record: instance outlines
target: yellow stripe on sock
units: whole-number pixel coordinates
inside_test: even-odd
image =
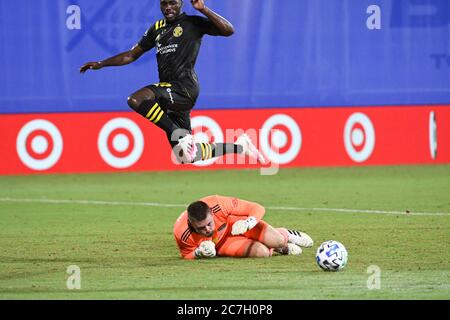
[[[152,108],[151,108],[146,116],[146,118],[149,118],[155,109],[159,106],[158,103],[155,103]]]
[[[211,144],[208,143],[207,145],[208,149],[208,154],[207,159],[211,159],[212,157],[212,148]]]
[[[161,108],[158,106],[160,105],[158,105],[155,111],[154,110],[152,117],[148,120],[152,121],[156,118],[159,112],[160,110],[161,112]]]
[[[205,160],[205,145],[204,143],[200,143],[200,144],[202,151],[202,160]]]
[[[156,123],[154,124],[158,123],[161,118],[164,114],[164,112],[162,109],[161,111],[156,119],[152,122]]]

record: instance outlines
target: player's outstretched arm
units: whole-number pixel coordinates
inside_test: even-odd
[[[204,2],[204,0],[191,0],[192,6],[207,17],[214,25],[217,29],[218,35],[225,36],[231,36],[234,32],[234,28],[232,24],[227,20],[207,7]]]
[[[139,45],[135,45],[131,50],[124,52],[112,57],[102,61],[96,62],[89,62],[83,65],[80,69],[80,73],[84,73],[88,70],[98,70],[104,67],[113,66],[120,66],[129,64],[135,61],[143,55],[144,51]]]

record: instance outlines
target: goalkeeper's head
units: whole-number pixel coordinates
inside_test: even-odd
[[[209,207],[205,202],[201,201],[197,201],[190,204],[187,209],[188,215],[189,224],[191,225],[195,232],[206,237],[212,237],[215,227],[215,223]]]

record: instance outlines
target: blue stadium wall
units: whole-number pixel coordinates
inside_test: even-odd
[[[234,36],[227,38],[205,36],[196,69],[201,83],[201,94],[195,110],[210,109],[293,108],[316,107],[450,104],[450,0],[440,0],[206,0],[207,5],[231,21],[236,29]],[[78,69],[84,62],[101,60],[131,48],[141,37],[148,27],[161,17],[158,0],[0,0],[0,59],[2,67],[0,81],[0,114],[102,111],[127,111],[126,96],[140,88],[158,81],[154,51],[149,52],[133,64],[118,68],[108,68],[80,76]],[[196,14],[189,2],[185,0],[185,11],[189,14]],[[377,13],[380,8],[380,26],[373,19]],[[77,22],[77,8],[80,8],[81,21]]]

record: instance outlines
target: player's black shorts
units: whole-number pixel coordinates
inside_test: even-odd
[[[185,129],[189,132],[192,132],[190,114],[194,104],[187,91],[185,88],[176,82],[172,83],[157,83],[145,87],[151,89],[154,93],[156,98],[156,102],[163,108],[168,117],[179,127]],[[171,142],[172,146],[176,145],[176,142]],[[170,137],[167,138],[171,141]]]
[[[167,110],[176,111],[190,111],[193,107],[195,103],[195,100],[193,100],[188,90],[178,82],[166,83],[168,82],[163,82],[146,86],[150,89],[155,93],[156,98],[156,102],[162,107]]]

